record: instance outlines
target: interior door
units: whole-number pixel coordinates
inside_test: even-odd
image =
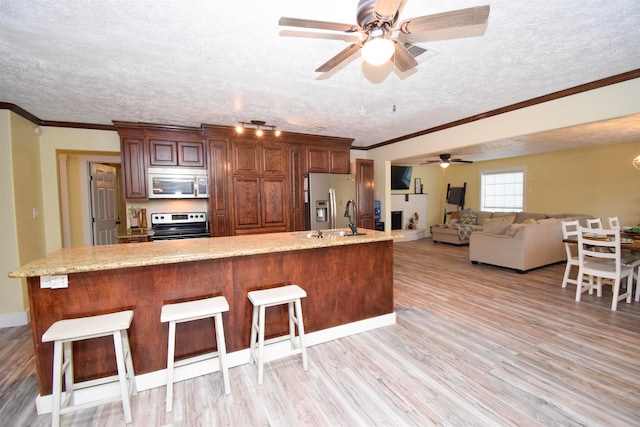
[[[111,166],[98,163],[91,163],[91,198],[93,241],[93,245],[100,245],[113,244],[117,243],[117,229],[119,222],[118,218],[116,168]]]

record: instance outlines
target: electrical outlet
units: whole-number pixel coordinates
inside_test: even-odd
[[[34,219],[39,217],[39,211],[36,207],[32,208],[32,215]]]
[[[68,275],[55,275],[51,276],[40,276],[40,284],[41,288],[49,288],[53,289],[62,288],[68,288]]]

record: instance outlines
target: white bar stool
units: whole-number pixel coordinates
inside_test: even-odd
[[[52,397],[53,402],[52,413],[52,426],[56,427],[60,425],[60,415],[66,413],[118,400],[122,400],[125,422],[130,424],[132,420],[130,396],[137,393],[135,382],[135,374],[132,362],[127,330],[130,326],[133,316],[133,311],[129,310],[102,315],[56,321],[43,335],[42,342],[54,342]],[[74,384],[72,342],[84,340],[113,335],[118,375]],[[119,381],[120,389],[120,395],[77,405],[74,402],[74,391],[84,388]],[[62,375],[65,380],[65,396],[62,402]]]
[[[174,367],[186,365],[217,357],[223,377],[225,394],[230,394],[230,386],[229,381],[222,313],[229,311],[229,304],[224,296],[215,297],[192,301],[163,305],[161,311],[161,322],[169,322],[168,350],[167,359],[167,387],[166,412],[172,412],[174,375]],[[175,362],[175,338],[176,324],[210,317],[214,317],[217,346],[218,351]]]
[[[286,336],[278,337],[268,340],[267,344],[269,344],[289,338],[291,345],[291,354],[301,354],[304,371],[308,370],[308,364],[304,333],[304,325],[301,306],[301,299],[307,296],[306,292],[297,285],[288,285],[275,288],[248,292],[248,297],[253,305],[250,351],[250,363],[258,363],[258,384],[263,384],[264,371],[263,367],[265,360],[264,356],[265,314],[265,308],[288,303],[289,326],[290,334]],[[298,329],[298,344],[296,344],[295,325]],[[258,349],[258,354],[256,359],[256,345]]]

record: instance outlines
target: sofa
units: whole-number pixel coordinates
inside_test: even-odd
[[[496,220],[495,224],[491,219],[484,221],[483,229],[475,231],[470,235],[469,244],[469,258],[473,264],[482,263],[513,269],[523,273],[532,269],[566,260],[566,253],[564,247],[561,222],[578,219],[582,225],[586,226],[587,215],[559,214],[537,219],[531,217],[521,222],[514,221],[510,222],[506,219]]]
[[[443,242],[458,245],[464,245],[469,244],[469,239],[473,232],[482,231],[485,220],[506,217],[513,218],[513,223],[522,223],[531,218],[536,219],[542,219],[548,216],[544,214],[521,212],[503,212],[473,211],[467,208],[466,210],[450,213],[447,223],[431,226],[432,242]]]

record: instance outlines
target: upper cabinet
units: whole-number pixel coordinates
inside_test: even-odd
[[[149,166],[169,166],[190,167],[205,168],[205,158],[204,141],[177,141],[154,139],[149,138]]]
[[[121,137],[121,152],[122,162],[121,166],[123,171],[122,175],[125,200],[143,200],[147,199],[147,178],[145,156],[144,141],[142,136],[129,135]]]
[[[320,146],[307,146],[306,150],[307,164],[307,171],[311,173],[319,172],[330,173],[349,173],[350,169],[350,155],[349,148],[336,148]]]

